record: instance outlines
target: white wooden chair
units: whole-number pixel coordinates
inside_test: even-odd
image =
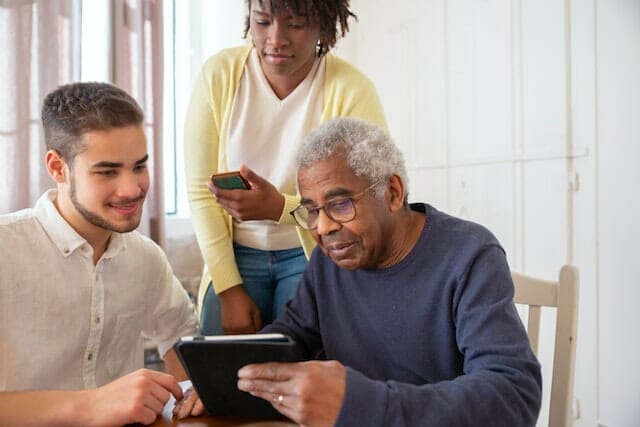
[[[555,332],[555,343],[554,350],[549,415],[549,427],[556,427],[572,426],[572,408],[574,377],[577,325],[579,272],[576,267],[571,265],[564,265],[560,271],[558,280],[554,281],[539,279],[512,271],[512,276],[515,288],[514,303],[528,306],[527,333],[534,353],[538,356],[541,307],[556,307]]]

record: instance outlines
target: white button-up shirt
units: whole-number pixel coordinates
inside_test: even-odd
[[[180,336],[197,334],[197,321],[193,307],[185,290],[174,276],[164,253],[154,242],[135,231],[127,233],[112,233],[108,249],[94,266],[92,247],[62,218],[52,202],[56,196],[55,190],[50,190],[39,199],[34,208],[0,216],[0,391],[35,389],[73,389],[94,388],[144,366],[143,336],[151,337],[157,344],[160,354],[164,354]]]

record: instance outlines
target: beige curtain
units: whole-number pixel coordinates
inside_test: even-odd
[[[58,86],[78,79],[80,58],[80,27],[79,20],[72,20],[73,13],[80,11],[80,0],[0,0],[0,103],[0,214],[32,206],[43,191],[54,186],[44,167],[45,148],[40,118],[41,103],[45,95]],[[162,171],[162,89],[163,73],[162,38],[162,2],[158,0],[111,0],[112,12],[111,33],[113,37],[112,51],[104,54],[110,55],[113,83],[126,90],[136,98],[145,112],[146,120],[145,124],[149,147],[151,184],[144,210],[144,215],[139,231],[165,246]]]
[[[149,167],[151,178],[151,187],[146,200],[143,220],[139,230],[149,236],[162,246],[165,246],[162,170],[162,113],[163,91],[162,0],[113,0],[113,28],[114,40],[113,57],[114,83],[127,91],[138,100],[145,113],[146,120],[145,124],[150,156]]]
[[[45,149],[40,118],[41,103],[45,95],[59,85],[70,82],[73,78],[74,61],[73,48],[75,42],[72,24],[73,0],[0,0],[0,115],[0,214],[32,206],[43,191],[54,186],[44,167],[44,157]]]

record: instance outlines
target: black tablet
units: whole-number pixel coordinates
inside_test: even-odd
[[[298,347],[292,339],[282,334],[252,334],[248,335],[230,335],[183,337],[173,346],[195,389],[198,393],[206,409],[210,414],[218,416],[240,416],[278,419],[284,417],[272,407],[270,403],[237,388],[237,371],[247,364],[273,361],[282,362],[302,361]]]

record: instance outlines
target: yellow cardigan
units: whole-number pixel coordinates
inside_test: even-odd
[[[242,46],[224,50],[209,58],[204,64],[195,82],[185,122],[184,151],[187,190],[194,230],[204,259],[205,267],[198,294],[198,307],[199,311],[208,286],[211,281],[217,294],[242,282],[235,260],[232,244],[232,218],[217,203],[205,184],[212,173],[228,171],[226,143],[232,106],[251,46]],[[337,117],[357,117],[387,127],[383,109],[375,88],[370,80],[352,65],[330,53],[326,57],[326,69],[321,122]],[[284,194],[285,202],[279,223],[294,223],[290,213],[299,203],[299,195]],[[298,233],[305,253],[308,258],[316,243],[308,231],[298,228]]]

